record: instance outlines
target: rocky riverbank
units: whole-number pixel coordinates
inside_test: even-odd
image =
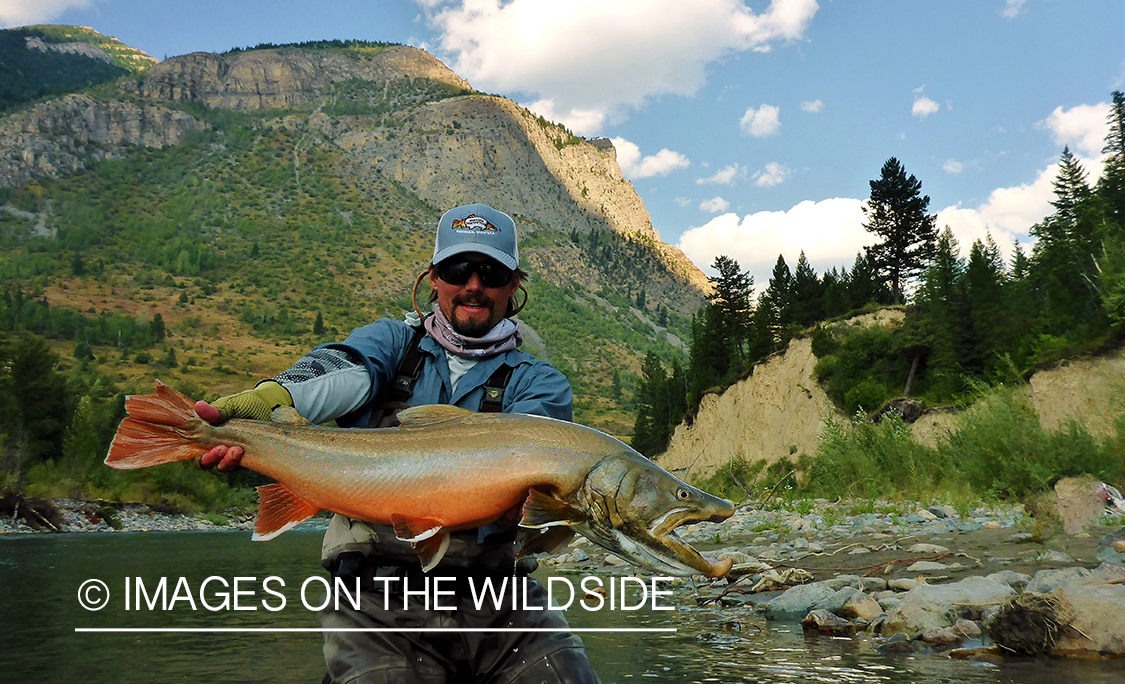
[[[710,557],[730,557],[736,562],[728,578],[707,582],[679,581],[675,595],[681,604],[721,608],[724,620],[801,622],[806,632],[871,640],[875,649],[885,653],[947,652],[954,656],[992,661],[1015,655],[1125,657],[1125,524],[1120,512],[1089,519],[1085,529],[1068,535],[1059,520],[1031,519],[1021,506],[980,507],[960,511],[948,505],[815,501],[790,502],[768,511],[748,505],[722,524],[703,523],[687,528],[682,536]],[[628,570],[625,562],[580,539],[565,553],[541,561],[557,571],[593,574]]]
[[[730,557],[736,562],[729,576],[715,581],[685,580],[675,582],[675,600],[681,604],[717,611],[726,620],[801,622],[807,632],[871,640],[875,649],[886,653],[947,652],[954,656],[994,661],[1014,654],[1095,657],[1125,657],[1125,544],[1125,520],[1120,513],[1098,511],[1077,528],[1041,510],[1034,519],[1020,506],[981,506],[969,509],[901,502],[801,500],[744,505],[724,523],[702,523],[681,529],[681,536],[712,558]],[[9,512],[0,519],[0,534],[28,533],[56,528],[62,532],[120,532],[252,529],[252,515],[185,515],[143,505],[57,500],[54,508],[23,516]],[[579,537],[563,553],[539,559],[551,574],[632,574],[633,566]]]

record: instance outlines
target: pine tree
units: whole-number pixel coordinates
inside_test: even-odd
[[[783,348],[788,342],[788,326],[792,321],[792,299],[793,277],[782,255],[779,254],[765,292],[759,299],[755,321],[758,335],[763,338],[760,342],[760,347],[766,356]]]
[[[645,455],[651,457],[661,453],[667,445],[671,434],[670,421],[671,404],[669,394],[669,378],[656,352],[649,351],[642,364],[642,377],[637,389],[637,416],[634,426],[632,441],[633,448]]]
[[[1097,191],[1106,201],[1108,217],[1116,223],[1119,230],[1125,229],[1125,95],[1120,91],[1114,91],[1112,95],[1112,106],[1108,119],[1110,126],[1102,152],[1107,155],[1103,176],[1098,180]]]
[[[971,248],[964,274],[964,291],[968,315],[968,354],[963,365],[978,373],[986,373],[992,370],[1000,352],[1004,350],[1005,342],[1009,333],[1004,302],[1006,285],[1003,261],[998,247],[988,234],[985,241],[975,240]]]
[[[824,317],[823,286],[802,250],[793,275],[790,300],[792,321],[804,327],[810,326]]]
[[[1059,172],[1053,183],[1056,199],[1050,203],[1056,208],[1056,216],[1071,227],[1077,220],[1077,212],[1080,205],[1091,197],[1092,193],[1086,181],[1086,172],[1078,161],[1070,151],[1068,146],[1064,146],[1059,167]]]
[[[924,319],[919,325],[921,341],[928,349],[927,367],[931,391],[939,397],[951,398],[962,389],[962,364],[965,353],[965,329],[966,311],[962,281],[964,265],[959,257],[959,246],[948,226],[937,240],[933,261],[924,273],[917,297],[924,310]]]
[[[863,227],[882,238],[882,242],[868,248],[868,253],[878,271],[890,284],[894,304],[902,304],[905,281],[923,269],[933,256],[936,238],[936,215],[926,215],[930,197],[920,194],[921,184],[913,175],[907,176],[905,170],[896,158],[892,157],[883,165],[879,179],[870,181],[871,196],[863,208],[868,220]]]
[[[322,313],[318,311],[316,317],[314,321],[313,330],[314,335],[318,336],[318,337],[324,334],[324,323]]]
[[[730,367],[744,364],[746,357],[745,344],[749,327],[753,286],[753,278],[749,273],[742,271],[737,261],[724,255],[719,255],[711,265],[719,274],[708,279],[714,284],[714,293],[708,297],[710,306],[714,308],[717,314],[717,327],[708,329],[708,333],[720,336],[722,348],[729,354],[730,361],[724,365]]]

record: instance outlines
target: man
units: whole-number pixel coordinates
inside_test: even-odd
[[[248,391],[196,406],[199,416],[213,423],[234,417],[266,419],[276,406],[291,406],[314,424],[335,420],[340,427],[393,426],[398,408],[427,404],[451,404],[472,410],[534,414],[572,420],[572,394],[568,380],[552,366],[517,350],[522,338],[512,317],[523,307],[515,301],[526,275],[520,268],[515,224],[509,216],[481,203],[452,208],[439,220],[432,263],[415,284],[415,312],[404,322],[382,319],[354,331],[343,343],[324,344],[303,357],[288,370]],[[522,537],[532,533],[514,526],[514,511],[504,519],[482,528],[454,533],[444,557],[430,576],[454,577],[455,597],[442,599],[455,610],[427,610],[425,596],[411,594],[408,611],[403,609],[403,584],[418,592],[426,580],[411,544],[397,539],[392,528],[335,516],[324,539],[322,562],[337,577],[362,580],[362,610],[355,610],[347,603],[320,612],[321,625],[327,629],[388,628],[501,628],[514,631],[464,632],[326,632],[324,649],[331,682],[597,682],[580,639],[570,633],[560,612],[546,610],[546,592],[536,581],[518,582],[518,610],[511,609],[511,594],[499,610],[488,602],[478,611],[470,597],[469,582],[490,576],[499,580],[528,574],[535,563],[514,558]],[[200,458],[200,466],[225,472],[237,466],[242,448],[218,446]],[[416,304],[417,286],[427,276],[432,289],[433,314],[424,317]],[[514,630],[558,629],[555,633]]]

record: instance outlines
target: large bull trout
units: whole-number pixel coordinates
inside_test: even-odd
[[[685,484],[620,441],[591,428],[559,420],[522,414],[476,413],[448,405],[419,406],[400,412],[401,427],[381,429],[338,429],[311,425],[295,416],[288,423],[234,419],[214,426],[199,418],[190,399],[158,381],[156,395],[130,396],[126,401],[127,415],[118,428],[105,463],[117,469],[133,469],[195,458],[219,444],[244,447],[241,465],[277,480],[259,488],[259,508],[253,539],[269,540],[323,510],[374,523],[393,525],[397,538],[412,543],[426,572],[435,567],[445,553],[451,531],[478,527],[496,521],[513,509],[521,511],[520,526],[545,530],[524,547],[523,553],[557,550],[576,532],[614,553],[661,573],[721,577],[729,571],[733,561],[710,562],[673,534],[677,526],[705,520],[722,521],[734,514],[732,503]]]

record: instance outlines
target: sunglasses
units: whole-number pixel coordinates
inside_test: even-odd
[[[465,260],[446,260],[436,265],[437,277],[449,284],[458,286],[466,285],[474,272],[478,274],[482,285],[491,288],[500,288],[510,285],[513,275],[512,270],[493,260],[488,260],[476,262]]]

